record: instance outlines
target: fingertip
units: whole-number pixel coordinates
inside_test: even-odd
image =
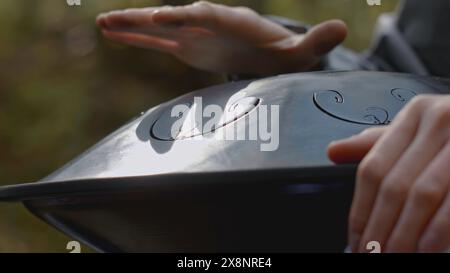
[[[100,14],[97,18],[97,19],[100,24],[102,28],[107,29],[114,29],[115,27],[115,26],[119,12],[120,11],[111,11],[106,13]]]
[[[340,146],[338,141],[332,141],[332,142],[328,144],[327,149],[326,151],[329,158],[332,159],[335,153],[336,149],[336,147]]]
[[[101,30],[103,36],[109,39],[120,43],[124,43],[131,42],[133,37],[134,36],[129,34],[131,33],[119,32],[117,32],[112,30],[104,29]]]
[[[327,156],[332,162],[336,164],[340,164],[339,159],[338,154],[334,148],[335,147],[328,147],[327,152]]]
[[[340,39],[342,43],[342,41],[347,37],[348,33],[348,28],[346,24],[343,20],[338,19],[334,19],[329,21],[328,21],[330,29],[334,34],[335,32],[336,37]]]
[[[127,41],[124,36],[125,36],[124,33],[117,32],[106,29],[102,29],[101,32],[104,37],[110,40],[120,43],[126,43]]]
[[[340,146],[346,139],[342,139],[340,140],[335,140],[329,143],[328,148],[329,149],[335,149],[335,148]]]
[[[347,141],[345,138],[344,140],[334,141],[329,144],[327,148],[327,155],[329,159],[333,162],[337,164],[342,164],[349,163],[347,158],[348,152]]]
[[[311,31],[315,33],[315,38],[316,42],[314,48],[316,55],[322,55],[327,53],[343,42],[347,36],[348,31],[345,23],[342,20],[334,19],[322,23],[314,27]]]
[[[107,38],[115,37],[114,36],[114,32],[109,30],[105,28],[101,29],[101,31],[102,35],[106,37]]]
[[[106,25],[105,19],[106,15],[103,13],[99,14],[96,18],[96,23],[99,27],[104,28],[108,27]]]
[[[360,134],[348,138],[336,141],[330,143],[327,149],[327,154],[330,160],[337,164],[354,164],[360,162],[370,150],[373,145],[373,141]]]

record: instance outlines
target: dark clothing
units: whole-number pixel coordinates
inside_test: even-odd
[[[384,14],[380,16],[377,26],[373,46],[363,54],[359,54],[343,47],[339,46],[322,59],[322,70],[367,70],[401,72],[422,75],[430,75],[450,78],[450,0],[403,0],[397,12],[393,14]],[[298,33],[306,32],[309,28],[307,24],[275,16],[268,16],[269,19]],[[231,79],[255,78],[255,75],[231,75]]]
[[[450,77],[450,0],[434,0],[430,1],[418,0],[404,0],[401,12],[398,22],[398,27],[405,39],[411,46],[432,75]]]
[[[403,0],[396,14],[384,15],[380,16],[375,35],[374,43],[372,47],[367,53],[360,57],[360,61],[353,63],[355,69],[390,71],[403,72],[422,75],[429,75],[445,77],[450,77],[450,0],[435,0],[431,1],[417,0]],[[330,59],[340,59],[339,55],[333,56],[334,52],[330,54]],[[339,68],[338,65],[330,68]]]

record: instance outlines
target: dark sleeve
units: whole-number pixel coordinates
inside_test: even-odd
[[[418,0],[404,0],[402,4],[398,21],[398,27],[406,41],[414,50],[430,72],[434,75],[450,77],[450,0],[434,0],[430,1]]]

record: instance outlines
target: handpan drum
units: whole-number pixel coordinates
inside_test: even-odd
[[[356,166],[334,166],[326,156],[326,147],[330,142],[356,134],[369,127],[389,124],[400,110],[415,96],[422,94],[442,94],[450,90],[450,80],[396,73],[354,72],[317,72],[283,75],[258,80],[233,82],[197,91],[152,108],[116,131],[58,170],[36,183],[14,185],[0,188],[0,201],[21,201],[34,215],[68,235],[102,252],[342,252],[346,243],[347,215],[351,202]],[[193,123],[186,117],[199,109],[199,98],[204,109],[211,105],[232,113],[209,128],[198,126],[196,118]],[[271,132],[271,139],[262,137],[229,139],[216,137],[231,128],[236,128],[236,135],[250,135],[251,128],[266,114],[270,122],[265,131]],[[172,110],[177,106],[182,106],[178,112]],[[203,114],[200,120],[208,122]],[[257,112],[257,118],[251,118]]]

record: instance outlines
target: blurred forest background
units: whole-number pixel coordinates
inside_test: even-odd
[[[69,7],[65,0],[0,0],[0,185],[35,181],[45,176],[90,146],[140,112],[180,94],[223,81],[223,76],[210,74],[187,67],[171,57],[162,54],[115,44],[104,40],[99,34],[95,24],[95,18],[98,13],[115,9],[161,5],[178,5],[194,2],[181,0],[81,0],[82,5],[78,7]],[[358,51],[368,48],[376,19],[380,13],[394,10],[397,0],[383,0],[380,7],[371,7],[363,0],[223,0],[218,2],[231,5],[243,5],[251,7],[264,14],[277,14],[314,24],[330,18],[340,18],[349,25],[350,33],[345,45]],[[29,214],[20,204],[0,204],[0,252],[68,252],[65,248],[69,239]]]

